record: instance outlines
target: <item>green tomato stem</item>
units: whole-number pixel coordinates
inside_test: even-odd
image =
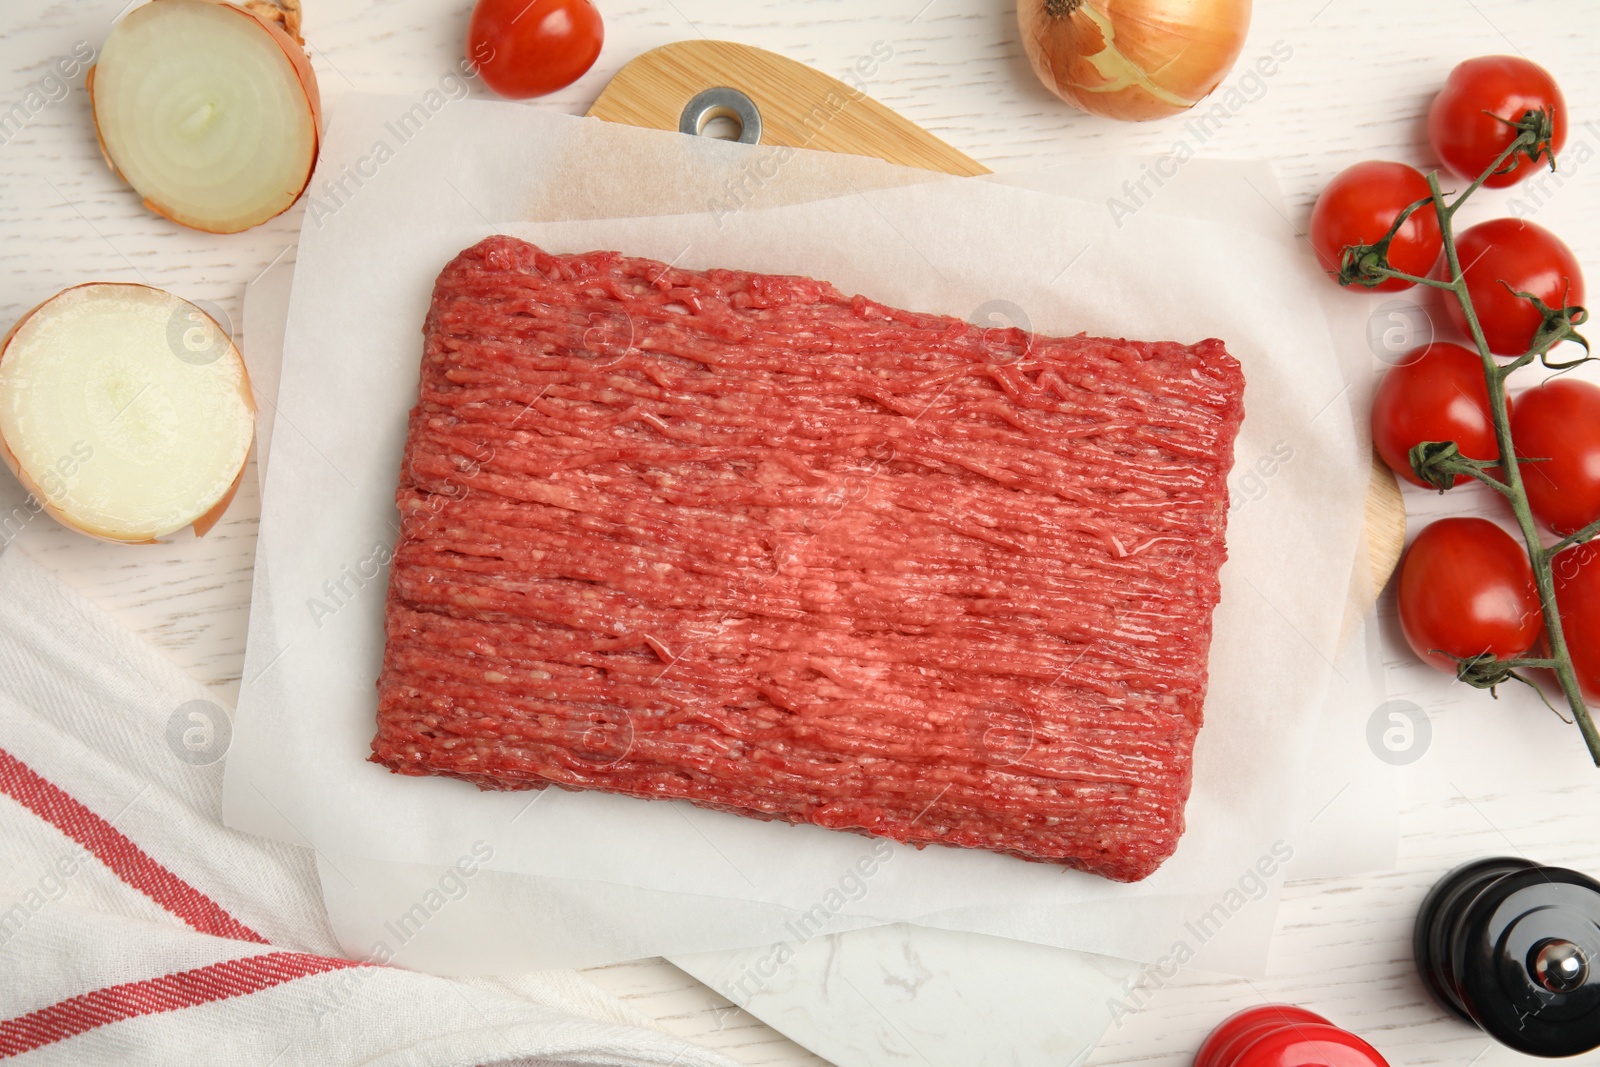
[[[1509,498],[1513,495],[1512,489],[1506,484],[1491,476],[1481,469],[1462,470],[1462,472]]]
[[[1571,534],[1544,550],[1551,560],[1568,548],[1589,542],[1600,535],[1600,518],[1581,529]]]
[[[1497,366],[1497,373],[1503,378],[1508,379],[1517,370],[1534,362],[1541,354],[1540,350],[1535,349],[1518,357],[1511,362]]]
[[[1370,274],[1378,277],[1398,279],[1414,285],[1422,285],[1447,290],[1454,292],[1455,288],[1451,283],[1436,279],[1414,275],[1388,267],[1375,265],[1369,268]]]
[[[1600,734],[1583,699],[1563,630],[1555,595],[1552,556],[1541,543],[1517,460],[1510,425],[1506,383],[1511,371],[1543,353],[1536,349],[1505,368],[1498,365],[1488,346],[1470,297],[1457,251],[1452,222],[1456,209],[1517,151],[1535,146],[1533,134],[1522,132],[1489,169],[1450,203],[1446,203],[1436,171],[1427,177],[1440,221],[1450,283],[1482,362],[1490,400],[1492,422],[1501,459],[1506,498],[1514,514],[1528,550],[1544,621],[1553,669],[1594,763],[1600,767]]]
[[[1436,194],[1435,201],[1442,231],[1448,228],[1456,212],[1469,197],[1480,188],[1487,179],[1495,174],[1519,151],[1526,147],[1533,147],[1533,139],[1528,133],[1522,133],[1507,146],[1485,172],[1479,175],[1468,187],[1457,194],[1455,201],[1447,206],[1437,195],[1438,183],[1430,181],[1430,187],[1434,188]]]

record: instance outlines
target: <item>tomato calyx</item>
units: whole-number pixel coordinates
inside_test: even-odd
[[[1591,359],[1588,341],[1575,329],[1589,320],[1586,307],[1575,305],[1552,308],[1532,292],[1514,289],[1502,280],[1502,285],[1515,296],[1531,303],[1541,316],[1541,324],[1536,331],[1528,353],[1523,360],[1537,357],[1547,368],[1558,371],[1573,368]],[[1583,348],[1584,355],[1571,360],[1551,361],[1550,352],[1562,342],[1571,340]]]
[[[1517,671],[1525,669],[1554,669],[1557,665],[1555,660],[1524,657],[1500,659],[1488,652],[1472,657],[1449,656],[1447,652],[1437,652],[1457,662],[1456,679],[1476,688],[1489,690],[1497,699],[1497,687],[1508,681],[1514,680],[1527,685],[1542,693],[1536,683]]]
[[[1353,245],[1346,248],[1341,257],[1340,267],[1336,279],[1341,286],[1358,285],[1371,289],[1380,285],[1392,276],[1388,260],[1388,238],[1372,245]]]
[[[1489,652],[1473,657],[1449,657],[1457,662],[1456,679],[1475,688],[1489,691],[1491,697],[1498,699],[1498,687],[1508,681],[1516,681],[1531,688],[1547,708],[1569,726],[1574,722],[1553,705],[1537,682],[1518,672],[1522,670],[1538,669],[1553,670],[1561,666],[1557,660],[1525,657],[1500,660]]]
[[[1555,121],[1553,113],[1547,108],[1527,110],[1518,120],[1507,119],[1486,109],[1483,113],[1518,132],[1518,136],[1514,142],[1516,149],[1491,175],[1497,176],[1509,173],[1521,165],[1519,156],[1527,159],[1536,166],[1543,159],[1547,159],[1550,171],[1556,171],[1555,140]]]
[[[1498,461],[1477,461],[1462,455],[1456,442],[1425,441],[1414,446],[1407,455],[1410,465],[1420,479],[1442,493],[1454,487],[1459,475],[1465,475],[1490,484],[1504,490],[1505,486],[1487,472],[1500,466]]]
[[[1389,247],[1413,213],[1434,204],[1434,197],[1428,196],[1410,204],[1399,213],[1385,235],[1371,244],[1356,244],[1347,246],[1341,254],[1339,270],[1334,277],[1340,286],[1358,285],[1372,289],[1396,277],[1416,282],[1422,280],[1393,269],[1388,259]]]
[[[1481,461],[1472,459],[1462,454],[1456,442],[1423,441],[1413,447],[1408,454],[1408,460],[1413,470],[1422,481],[1443,493],[1455,487],[1459,476],[1473,478],[1507,495],[1512,493],[1510,486],[1494,474],[1501,469],[1501,460]],[[1522,464],[1551,462],[1549,457],[1519,457],[1516,462]]]

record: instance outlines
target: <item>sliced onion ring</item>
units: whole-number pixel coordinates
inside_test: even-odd
[[[0,457],[42,506],[63,525],[98,538],[125,543],[151,543],[188,532],[203,536],[220,517],[242,478],[253,434],[254,409],[243,359],[223,328],[197,306],[161,290],[136,284],[92,283],[67,289],[26,314],[0,343]]]
[[[315,76],[298,37],[298,0],[287,0],[287,11],[256,0],[246,7],[218,0],[151,0],[122,18],[110,35],[87,81],[100,148],[112,168],[140,194],[150,209],[181,224],[209,232],[230,233],[248,229],[282,213],[298,199],[310,180],[319,145],[320,101]]]

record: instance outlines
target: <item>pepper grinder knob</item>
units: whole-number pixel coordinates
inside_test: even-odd
[[[1551,938],[1536,945],[1530,957],[1530,969],[1543,986],[1550,992],[1563,994],[1574,992],[1586,984],[1588,977],[1588,960],[1580,946],[1561,938]]]
[[[1414,934],[1414,955],[1423,982],[1441,1005],[1503,1044],[1526,1054],[1550,1057],[1570,1056],[1600,1048],[1600,976],[1593,962],[1600,958],[1600,883],[1578,872],[1507,857],[1496,857],[1468,863],[1450,872],[1433,887],[1420,908]]]

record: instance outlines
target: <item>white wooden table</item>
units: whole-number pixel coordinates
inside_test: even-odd
[[[1181,139],[1202,156],[1271,158],[1290,197],[1285,225],[1302,229],[1317,191],[1338,169],[1364,158],[1394,158],[1429,166],[1424,121],[1430,97],[1454,63],[1477,54],[1520,51],[1555,71],[1577,119],[1562,178],[1540,178],[1515,207],[1558,231],[1600,279],[1600,53],[1577,0],[1261,0],[1243,60],[1286,48],[1292,54],[1202,143],[1180,121],[1133,126],[1078,115],[1037,86],[1018,43],[1011,6],[991,0],[744,0],[600,0],[608,37],[599,63],[574,86],[533,106],[580,114],[622,63],[646,48],[699,34],[762,45],[840,76],[879,40],[894,50],[866,91],[999,172],[1118,153],[1163,154]],[[1401,865],[1395,872],[1288,886],[1275,935],[1271,978],[1250,982],[1180,970],[1138,1014],[1112,1029],[1090,1063],[1185,1063],[1203,1033],[1229,1011],[1267,999],[1300,1002],[1367,1036],[1398,1064],[1513,1063],[1517,1060],[1429,1002],[1410,963],[1409,932],[1416,905],[1433,880],[1454,863],[1491,852],[1600,871],[1600,772],[1585,771],[1577,736],[1520,692],[1494,703],[1414,664],[1397,641],[1386,602],[1392,692],[1425,707],[1433,727],[1432,749],[1403,773]],[[89,280],[142,281],[214,303],[237,327],[243,287],[294,245],[300,209],[245,235],[211,238],[151,216],[108,174],[96,150],[80,74],[69,93],[47,80],[51,60],[83,41],[97,48],[127,0],[6,0],[0,16],[0,315],[4,324],[63,287]],[[11,478],[0,474],[0,533],[161,648],[232,706],[243,656],[258,506],[253,473],[217,530],[200,543],[134,548],[95,543],[39,518],[17,522],[24,494]],[[469,0],[307,0],[306,34],[322,82],[364,90],[422,93],[454,69],[464,36]],[[592,977],[680,1034],[720,1048],[748,1064],[821,1063],[662,961],[601,968]],[[1414,516],[1466,506],[1413,495]]]

